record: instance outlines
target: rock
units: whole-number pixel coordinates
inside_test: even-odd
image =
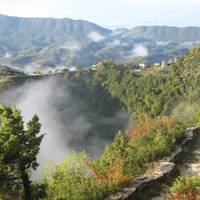
[[[175,167],[175,163],[169,162],[163,162],[162,164],[161,162],[160,171],[162,174],[163,175],[164,175],[171,172],[174,168]]]
[[[165,159],[166,161],[170,162],[175,160],[176,158],[183,150],[181,147],[177,147],[175,150],[175,151],[172,152],[170,156]]]

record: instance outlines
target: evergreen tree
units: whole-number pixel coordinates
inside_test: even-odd
[[[36,157],[40,149],[40,145],[43,137],[44,136],[39,134],[41,126],[39,119],[35,114],[31,121],[27,125],[26,130],[24,127],[24,123],[22,118],[21,113],[17,108],[1,105],[0,108],[0,177],[0,191],[6,189],[11,191],[14,190],[15,192],[21,188],[23,189],[24,194],[23,196],[25,200],[31,200],[31,187],[29,175],[31,169],[35,170],[38,166],[36,159]]]

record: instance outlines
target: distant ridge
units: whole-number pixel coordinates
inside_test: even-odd
[[[124,36],[141,37],[148,39],[151,39],[161,41],[166,41],[183,42],[200,40],[200,27],[185,27],[165,26],[139,26],[130,30],[124,34]]]
[[[111,30],[103,28],[93,23],[88,22],[83,20],[74,20],[67,18],[63,19],[45,18],[27,18],[13,17],[2,15],[0,15],[0,40],[4,43],[13,40],[13,49],[16,50],[33,47],[44,47],[56,41],[69,40],[81,40],[86,37],[87,37],[89,33],[93,31],[97,32],[103,36],[110,33]]]
[[[186,27],[156,26],[139,26],[131,29],[121,28],[114,30],[108,29],[87,21],[81,20],[75,20],[68,18],[59,19],[51,18],[27,18],[15,17],[4,15],[0,15],[0,63],[10,66],[15,66],[26,71],[43,70],[41,69],[51,70],[51,68],[68,67],[74,67],[78,66],[85,67],[89,66],[103,60],[111,59],[119,63],[136,61],[138,57],[141,62],[146,62],[150,63],[160,61],[164,59],[170,59],[181,55],[188,51],[188,49],[195,46],[200,43],[200,27]]]

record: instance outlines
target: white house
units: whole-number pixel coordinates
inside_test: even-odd
[[[146,68],[146,64],[142,63],[140,63],[138,64],[139,68],[144,68],[142,69]]]
[[[164,59],[164,61],[162,61],[161,67],[163,68],[161,69],[166,69],[167,67],[167,63]]]

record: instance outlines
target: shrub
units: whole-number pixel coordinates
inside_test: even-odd
[[[85,163],[88,159],[87,155],[83,153],[81,154],[72,153],[65,158],[63,162],[56,164],[51,167],[54,167],[47,170],[45,177],[45,182],[48,187],[48,191],[46,199],[49,200],[85,200],[102,199],[107,191],[106,186],[96,181],[90,170],[86,167]]]
[[[177,178],[173,184],[172,188],[171,189],[172,192],[179,192],[183,194],[187,194],[187,191],[191,189],[191,190],[196,191],[199,196],[200,194],[200,177],[196,176],[183,176],[178,178]]]
[[[136,128],[137,131],[133,130],[128,136],[121,132],[117,134],[113,142],[109,145],[107,145],[101,157],[93,161],[92,162],[85,153],[79,154],[73,153],[66,158],[62,163],[54,165],[46,175],[45,182],[48,186],[48,193],[47,200],[88,200],[103,199],[109,194],[116,191],[120,187],[126,184],[135,177],[141,174],[150,164],[150,163],[158,160],[170,152],[174,146],[184,135],[185,131],[185,127],[181,122],[169,117],[158,117],[153,119],[145,117],[144,122],[138,122],[139,125]],[[138,134],[134,135],[132,134],[136,131]],[[144,135],[141,130],[146,131]]]
[[[199,103],[193,102],[182,102],[175,107],[172,112],[172,117],[178,120],[179,122],[187,124],[188,126],[192,126],[197,124],[198,121],[199,123],[198,116],[199,116],[198,113],[200,113],[199,110]]]
[[[171,192],[172,194],[167,197],[167,200],[200,200],[200,177],[196,176],[184,176],[177,178],[173,184],[172,189],[171,187]]]
[[[129,140],[130,144],[134,143],[134,138],[143,136],[147,134],[148,134],[149,130],[153,128],[155,126],[156,120],[147,116],[148,115],[144,115],[144,116],[143,120],[139,120],[134,123],[133,122],[133,126],[129,132]]]
[[[168,196],[167,199],[168,200],[200,200],[200,199],[197,195],[196,191],[195,191],[191,189],[189,189],[186,194],[183,194],[179,192],[176,193]]]

